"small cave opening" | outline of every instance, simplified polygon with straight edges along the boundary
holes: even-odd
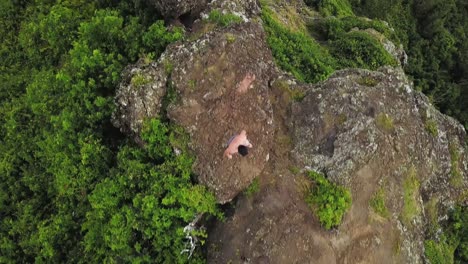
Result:
[[[183,26],[188,30],[191,30],[194,22],[197,18],[197,16],[192,15],[192,14],[190,11],[179,16],[178,19]]]

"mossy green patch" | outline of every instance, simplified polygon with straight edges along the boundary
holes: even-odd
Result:
[[[132,78],[130,82],[131,84],[132,85],[136,87],[141,87],[151,82],[151,79],[147,76],[141,73],[136,73]]]
[[[372,77],[368,76],[363,76],[365,77],[360,77],[357,81],[358,84],[361,85],[365,86],[372,87],[376,86],[379,82],[379,81]]]
[[[407,226],[411,226],[412,221],[420,212],[420,208],[417,201],[417,197],[419,194],[419,188],[420,184],[417,177],[417,172],[415,167],[411,166],[406,174],[403,184],[403,193],[404,203],[403,208],[401,214],[401,219],[403,223]]]
[[[390,116],[384,113],[379,113],[376,118],[376,124],[378,128],[383,130],[387,132],[389,132],[393,131],[394,127],[393,120]]]
[[[432,197],[425,205],[425,210],[427,222],[427,232],[429,236],[435,236],[440,226],[438,222],[438,200],[436,197]]]
[[[447,264],[454,263],[454,253],[457,245],[454,245],[443,235],[439,241],[431,240],[426,240],[424,244],[424,252],[427,258],[431,264]]]
[[[370,201],[370,205],[373,210],[378,214],[383,217],[386,218],[389,216],[389,212],[387,207],[386,206],[385,201],[386,203],[386,197],[385,190],[382,188],[378,188],[380,189],[376,192],[375,192]]]
[[[459,162],[460,154],[458,150],[457,145],[453,140],[449,144],[449,149],[451,160],[451,174],[450,183],[455,187],[461,187],[463,183],[463,176],[461,173],[459,166]]]
[[[258,177],[252,181],[252,183],[244,190],[244,194],[248,197],[251,197],[260,190],[260,185]]]
[[[290,85],[285,81],[281,80],[277,80],[274,85],[284,92],[285,93],[286,93],[289,98],[295,101],[301,101],[303,100],[305,96],[305,92],[302,91],[298,89],[291,89]]]
[[[433,137],[437,137],[438,135],[438,127],[436,121],[435,121],[431,119],[427,119],[425,123],[425,127],[426,131],[428,131]]]
[[[239,23],[243,21],[242,18],[234,14],[230,13],[222,13],[221,11],[217,10],[212,10],[209,14],[207,19],[211,22],[215,23],[222,27],[226,27],[231,25],[234,24]]]

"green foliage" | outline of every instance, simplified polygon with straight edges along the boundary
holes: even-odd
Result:
[[[395,65],[397,64],[395,60],[382,46],[379,41],[365,32],[356,31],[352,31],[345,34],[336,40],[331,42],[331,52],[333,56],[340,58],[339,63],[342,67],[348,67],[372,69],[376,69],[385,65]]]
[[[235,35],[230,33],[226,33],[225,36],[228,44],[231,44],[235,42],[236,38],[236,36]]]
[[[438,198],[434,197],[432,197],[425,205],[425,210],[427,217],[427,233],[431,236],[435,236],[438,231],[440,227],[439,223],[438,222],[438,214],[439,216],[438,209]]]
[[[165,262],[176,263],[185,262],[187,256],[179,254],[185,245],[182,229],[185,224],[193,219],[197,214],[204,213],[219,215],[216,206],[216,200],[213,194],[208,192],[204,186],[192,184],[190,180],[191,174],[192,158],[185,152],[175,155],[170,145],[171,140],[174,136],[169,127],[154,118],[146,123],[142,132],[142,137],[146,143],[144,150],[130,146],[126,146],[119,151],[117,158],[117,167],[113,170],[113,178],[106,178],[98,184],[89,197],[92,209],[87,213],[83,228],[86,232],[84,240],[91,262],[99,262],[106,259],[111,260],[123,259],[136,261],[142,257],[157,262]]]
[[[465,203],[464,207],[460,205],[455,207],[455,208],[451,213],[450,221],[450,225],[447,233],[449,233],[453,240],[455,238],[457,246],[455,250],[455,263],[467,263],[468,261],[468,208]]]
[[[425,241],[425,254],[430,263],[466,263],[468,260],[468,227],[466,223],[468,222],[468,207],[457,205],[449,214],[449,218],[443,229],[443,234],[437,239],[430,238]],[[434,237],[434,234],[429,234],[430,237]]]
[[[265,7],[262,12],[262,17],[264,22],[264,26],[267,33],[267,41],[279,66],[293,74],[297,79],[308,82],[317,82],[326,79],[334,70],[335,61],[328,53],[326,49],[321,47],[319,44],[307,35],[301,32],[294,32],[287,29],[275,21],[270,11]]]
[[[389,217],[389,212],[385,204],[386,199],[385,190],[382,188],[380,188],[371,198],[370,202],[370,206],[371,206],[373,210],[381,216],[385,218]]]
[[[442,0],[418,1],[413,0],[407,1],[400,0],[394,1],[388,1],[380,0],[370,1],[350,0],[355,12],[362,15],[387,21],[395,29],[395,33],[401,41],[409,57],[408,64],[405,68],[405,72],[411,75],[414,79],[415,86],[420,88],[425,94],[433,97],[435,105],[444,113],[454,116],[468,127],[468,107],[466,103],[468,96],[467,82],[468,66],[468,18],[465,14],[468,10],[467,1],[459,0],[440,1]]]
[[[193,183],[191,169],[193,158],[188,152],[187,135],[178,127],[156,120],[147,120],[141,137],[146,143],[142,149],[122,137],[110,123],[115,92],[123,67],[136,61],[141,54],[151,54],[155,60],[170,42],[181,39],[183,32],[179,29],[167,30],[142,1],[136,1],[131,5],[125,2],[105,1],[24,1],[19,4],[2,0],[0,7],[1,34],[0,47],[0,251],[0,263],[81,263],[136,262],[183,263],[189,260],[179,253],[185,245],[183,227],[201,212],[219,216],[214,195],[201,186]],[[147,82],[138,76],[132,80],[135,86]],[[199,251],[191,260],[198,263],[203,259]],[[176,156],[172,148],[180,149],[180,154]]]
[[[401,213],[401,218],[403,223],[407,226],[411,226],[412,220],[419,214],[421,209],[418,205],[417,198],[418,193],[419,195],[419,188],[420,184],[417,178],[417,172],[415,167],[411,166],[408,171],[403,183],[403,194],[404,202],[403,209]]]
[[[319,27],[329,44],[322,46],[307,33],[300,31],[293,31],[286,28],[276,20],[272,12],[265,6],[262,12],[262,17],[267,35],[267,41],[279,66],[292,74],[299,80],[312,83],[324,80],[329,77],[334,70],[349,67],[357,67],[371,69],[376,69],[381,66],[386,65],[397,65],[396,61],[383,47],[379,40],[375,37],[366,32],[356,31],[350,31],[353,27],[371,28],[375,28],[391,36],[391,32],[386,25],[379,21],[370,22],[356,17],[346,17],[341,19],[333,18],[327,19],[325,23]],[[314,30],[311,25],[311,30]]]
[[[339,17],[346,16],[350,16],[354,15],[352,8],[350,4],[347,0],[305,0],[305,3],[310,6],[314,7],[319,10],[322,15],[326,17],[327,16],[334,16]]]
[[[249,186],[244,190],[244,194],[248,197],[251,197],[260,190],[259,178],[255,178]]]
[[[307,203],[313,207],[320,222],[326,229],[330,229],[339,225],[341,222],[344,215],[351,205],[351,196],[349,190],[328,181],[322,174],[312,171],[310,171],[308,175],[313,180],[314,184],[309,195],[306,199]]]
[[[389,132],[393,131],[394,127],[393,120],[390,116],[382,112],[378,114],[376,118],[376,123],[377,127],[387,132]]]
[[[324,32],[327,39],[335,40],[339,38],[344,34],[349,32],[353,29],[365,30],[368,29],[373,29],[379,32],[392,41],[396,44],[400,42],[394,31],[391,30],[383,21],[377,20],[368,20],[360,17],[352,16],[349,16],[340,18],[332,17],[326,18],[325,22],[320,26]]]
[[[151,82],[151,79],[150,79],[146,76],[140,73],[136,73],[132,78],[130,82],[133,86],[138,87],[144,86],[145,85]]]
[[[163,52],[165,48],[168,44],[179,40],[183,38],[184,34],[183,29],[179,27],[175,27],[171,32],[164,26],[164,22],[160,20],[153,24],[148,28],[148,31],[143,34],[142,39],[145,46],[151,53],[153,57],[157,57]]]
[[[211,22],[217,24],[222,27],[226,27],[231,25],[234,24],[239,23],[243,21],[242,18],[234,14],[228,13],[225,14],[218,10],[213,10],[209,13],[208,20]]]
[[[437,137],[438,135],[438,128],[437,124],[434,120],[430,119],[428,119],[427,121],[426,119],[425,125],[426,131],[428,131],[433,137]]]
[[[437,242],[433,240],[426,240],[424,246],[425,244],[425,254],[428,259],[430,264],[445,264],[454,263],[454,255],[455,247],[448,242],[446,238],[442,235],[441,241]]]

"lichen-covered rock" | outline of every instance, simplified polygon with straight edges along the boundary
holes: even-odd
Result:
[[[144,120],[148,118],[158,117],[160,110],[163,96],[165,95],[166,89],[167,75],[163,67],[159,67],[159,63],[146,63],[142,60],[136,64],[126,67],[122,74],[122,80],[117,91],[115,100],[116,106],[116,110],[112,116],[112,123],[124,133],[133,137],[139,142],[139,133],[142,127]]]
[[[468,187],[467,174],[468,156],[462,144],[466,137],[466,132],[461,124],[437,111],[423,94],[413,90],[412,86],[401,69],[387,67],[375,72],[365,70],[351,69],[337,72],[320,85],[311,89],[302,102],[295,103],[292,108],[291,123],[294,145],[293,153],[298,162],[308,167],[325,172],[330,179],[351,189],[354,196],[360,199],[366,196],[373,183],[379,185],[386,190],[390,209],[393,213],[394,228],[401,231],[403,258],[413,263],[420,263],[423,252],[423,246],[425,227],[424,204],[433,198],[438,200],[439,213],[445,212],[463,195],[463,191]],[[411,198],[401,198],[408,193],[407,180],[413,177],[420,187],[411,191]],[[408,199],[414,201],[413,208],[414,212],[408,212]]]
[[[244,22],[248,22],[252,17],[256,17],[260,15],[261,10],[259,4],[258,0],[236,0],[232,1],[220,0],[214,0],[216,1],[211,1],[208,5],[207,9],[202,12],[201,15],[202,18],[207,18],[210,12],[214,10],[218,10],[224,14],[233,14],[239,16]]]
[[[192,0],[188,1],[180,0],[152,0],[150,1],[163,16],[167,18],[177,18],[182,15],[187,14],[194,12],[201,11],[206,5],[208,1],[206,0]]]
[[[262,27],[256,23],[247,23],[210,33],[195,42],[172,46],[164,56],[166,60],[171,61],[175,67],[171,74],[171,84],[177,92],[179,100],[169,106],[168,117],[185,128],[191,136],[191,146],[196,157],[194,171],[199,177],[199,181],[214,191],[220,203],[228,202],[251,183],[254,178],[259,175],[268,161],[269,147],[272,139],[273,127],[272,111],[268,94],[268,84],[273,64],[271,54],[265,43]],[[254,146],[249,155],[245,157],[235,156],[231,161],[222,156],[228,140],[243,129],[247,130],[248,138]],[[255,79],[244,93],[238,92],[239,86],[248,76],[255,75]]]

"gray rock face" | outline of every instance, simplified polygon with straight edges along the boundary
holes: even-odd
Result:
[[[167,18],[177,18],[182,15],[193,12],[200,11],[205,7],[208,1],[206,0],[188,0],[190,1],[184,0],[150,0],[153,4],[162,15]]]
[[[353,197],[364,197],[367,191],[362,187],[369,183],[375,182],[386,190],[393,218],[401,233],[405,258],[413,263],[420,263],[423,254],[424,228],[425,221],[423,204],[432,199],[437,199],[440,212],[446,212],[462,195],[467,186],[467,154],[463,144],[466,137],[466,132],[461,124],[437,111],[423,94],[413,90],[412,86],[401,69],[387,67],[375,72],[365,70],[351,69],[337,72],[326,81],[310,90],[302,102],[293,104],[290,126],[292,131],[294,145],[293,154],[298,163],[310,168],[325,172],[331,180],[352,189]],[[413,173],[420,187],[413,192],[416,205],[414,217],[405,222],[401,220],[406,205],[401,196],[405,188],[404,183]]]
[[[112,119],[114,126],[118,127],[122,132],[135,138],[139,141],[138,136],[142,126],[143,122],[146,118],[158,117],[161,106],[163,96],[165,95],[166,89],[167,75],[163,67],[157,63],[145,64],[142,60],[136,64],[126,67],[122,74],[123,79],[118,88],[115,101],[116,105],[116,110],[113,114]]]

